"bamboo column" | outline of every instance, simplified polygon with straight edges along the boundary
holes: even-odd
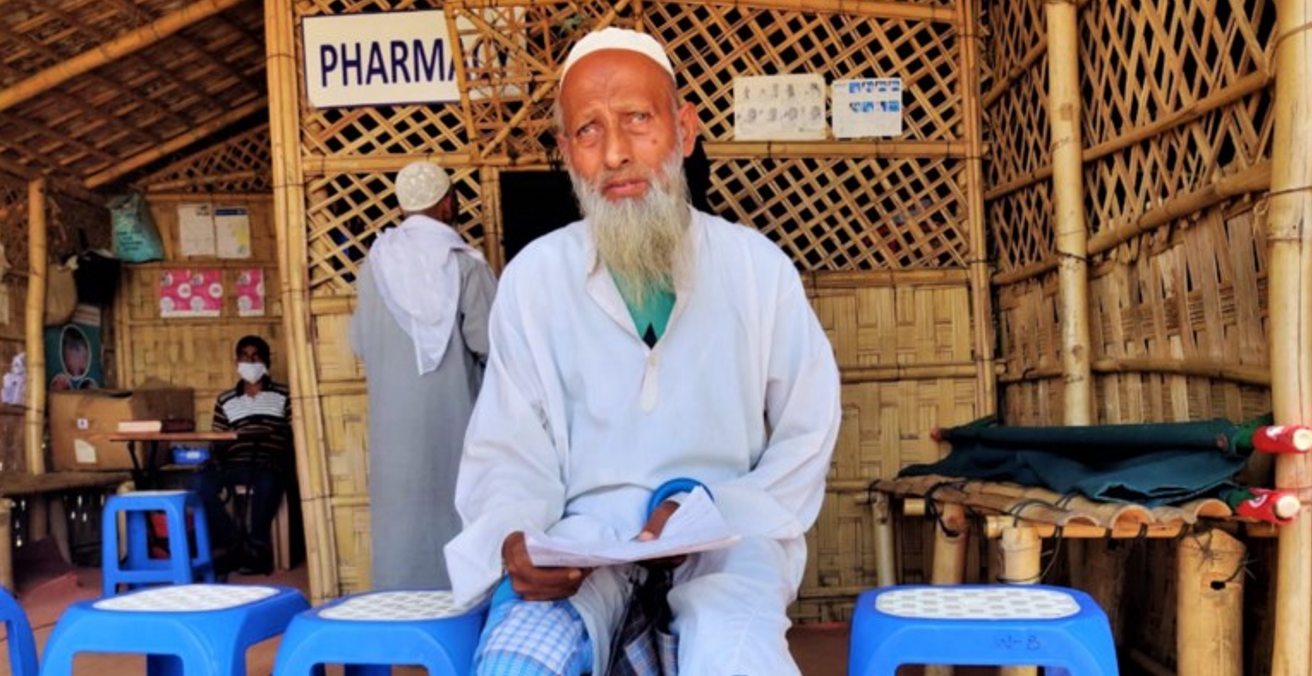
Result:
[[[43,331],[44,327],[45,299],[48,269],[47,235],[48,231],[46,206],[47,186],[44,177],[29,182],[28,201],[28,250],[29,272],[25,313],[25,343],[27,375],[27,398],[25,452],[28,474],[45,474],[45,465],[43,444],[45,425],[46,385],[44,375],[46,369]]]
[[[306,533],[307,562],[311,598],[315,603],[340,594],[335,540],[332,528],[322,411],[314,362],[306,264],[306,222],[304,184],[299,143],[300,125],[294,11],[292,0],[267,0],[265,4],[266,47],[275,228],[283,299],[283,320],[289,354],[289,372],[293,396],[293,430]]]
[[[976,367],[976,386],[977,416],[991,415],[996,409],[996,378],[993,343],[994,328],[984,204],[983,149],[981,124],[983,115],[981,103],[977,3],[973,0],[959,0],[958,27],[963,32],[959,66],[959,79],[962,89],[964,136],[969,147],[965,161],[965,174],[969,239],[968,265],[973,327],[973,348]]]
[[[1064,382],[1064,423],[1068,425],[1088,425],[1093,419],[1089,321],[1088,315],[1087,234],[1083,210],[1081,109],[1079,71],[1078,8],[1073,0],[1047,0],[1044,5],[1048,40],[1047,58],[1049,67],[1048,104],[1053,172],[1054,227],[1057,235],[1058,275],[1060,299],[1061,343],[1060,349]]]
[[[1312,4],[1305,0],[1277,0],[1275,47],[1276,86],[1272,172],[1267,225],[1269,241],[1270,354],[1273,410],[1277,424],[1312,424],[1312,287],[1312,160],[1312,77],[1308,76],[1312,59]],[[1312,668],[1308,634],[1312,621],[1312,520],[1305,505],[1296,522],[1279,530],[1272,676],[1307,676]],[[1276,460],[1276,487],[1303,491],[1312,486],[1312,457],[1301,455],[1279,455]]]
[[[877,583],[880,588],[897,584],[896,551],[894,529],[894,516],[889,494],[881,491],[875,491],[870,502],[872,521],[874,525],[874,544],[876,563]]]
[[[1196,537],[1185,537],[1178,541],[1178,576],[1176,650],[1178,676],[1238,676],[1242,675],[1243,633],[1242,613],[1244,592],[1242,571],[1246,549],[1243,543],[1221,530],[1215,529]]]
[[[1025,526],[1006,527],[1001,534],[998,549],[1002,556],[1003,581],[1016,584],[1033,584],[1041,579],[1041,554],[1042,542],[1034,528]],[[1025,666],[1017,667],[1002,667],[999,672],[1001,676],[1037,676],[1037,667]]]
[[[936,524],[932,560],[931,584],[939,585],[952,584],[961,584],[964,580],[964,575],[969,545],[969,526],[964,505],[957,503],[941,503],[939,507],[940,518]],[[924,676],[952,676],[954,670],[952,666],[935,665],[925,667]]]

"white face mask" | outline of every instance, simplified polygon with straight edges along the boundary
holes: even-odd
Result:
[[[237,371],[241,378],[247,382],[253,384],[259,382],[267,372],[267,368],[263,363],[255,362],[240,362],[237,366]]]

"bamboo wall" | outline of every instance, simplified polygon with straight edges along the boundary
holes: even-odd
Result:
[[[315,337],[293,377],[304,428],[302,490],[308,515],[322,514],[324,528],[310,528],[313,594],[319,598],[363,589],[368,582],[365,385],[346,341],[355,271],[378,229],[401,219],[392,195],[391,174],[412,159],[428,156],[451,167],[461,198],[460,231],[499,268],[504,264],[498,208],[500,171],[545,168],[553,153],[548,124],[557,68],[578,36],[606,25],[636,26],[660,36],[679,65],[681,91],[697,106],[712,173],[709,199],[712,210],[762,230],[796,261],[843,368],[844,421],[824,511],[811,536],[812,556],[795,616],[804,621],[846,618],[857,591],[874,585],[873,542],[865,498],[868,481],[939,454],[927,433],[936,425],[960,423],[992,410],[991,320],[983,251],[979,115],[979,78],[973,2],[877,2],[800,8],[795,2],[568,2],[446,2],[447,23],[463,38],[461,103],[310,110],[300,90],[298,23],[304,16],[435,7],[431,2],[303,0],[271,2],[268,11],[275,206],[290,228],[285,234],[292,276],[286,287],[289,329]],[[848,77],[903,77],[908,92],[905,136],[893,142],[734,143],[731,94],[734,76],[818,72],[828,81]],[[525,83],[517,94],[501,87],[503,82]]]
[[[3,248],[3,262],[0,267],[7,270],[0,277],[0,373],[7,372],[12,357],[25,350],[25,308],[29,264],[28,255],[28,187],[26,183],[0,176],[0,244]],[[111,244],[108,212],[94,205],[90,205],[53,191],[47,198],[48,228],[48,253],[51,262],[60,262],[84,248],[108,248]],[[27,463],[24,452],[24,407],[0,405],[0,471],[26,471]],[[106,346],[106,378],[113,378],[115,374],[110,364],[114,358],[114,348]]]
[[[1093,420],[1099,423],[1246,418],[1271,411],[1266,238],[1263,199],[1270,184],[1273,120],[1272,62],[1275,9],[1273,0],[1166,3],[1098,0],[1078,4],[1082,209],[1087,228],[1088,298],[1075,312],[1088,312]],[[986,206],[995,268],[1002,373],[999,377],[1004,417],[1010,424],[1063,424],[1068,381],[1061,362],[1063,302],[1057,267],[1055,212],[1047,14],[1041,0],[990,3],[985,19],[992,36],[984,45],[986,68],[998,77],[984,99],[986,132],[993,151],[987,166]],[[1175,547],[1165,543],[1144,545],[1131,557],[1123,615],[1140,619],[1125,625],[1127,645],[1169,666],[1175,654]],[[1264,673],[1270,663],[1270,622],[1251,621],[1247,673]],[[1250,621],[1269,616],[1268,579],[1259,575],[1247,592]],[[1254,472],[1256,483],[1271,485],[1269,464]],[[1254,544],[1254,555],[1274,555],[1270,544]]]

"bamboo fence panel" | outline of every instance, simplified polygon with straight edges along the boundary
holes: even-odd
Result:
[[[271,193],[271,153],[268,124],[265,123],[175,161],[135,181],[134,187],[153,192]]]
[[[383,227],[400,223],[402,214],[394,196],[393,173],[351,173],[319,176],[310,179],[307,188],[312,201],[307,207],[308,270],[311,291],[315,296],[353,294],[355,276],[372,243]],[[458,190],[460,213],[456,227],[472,247],[485,249],[494,243],[485,241],[484,199],[477,169],[462,168],[452,171],[453,189]]]
[[[73,0],[55,5],[37,4],[24,11],[9,12],[0,24],[0,40],[5,46],[6,59],[0,78],[8,84],[0,97],[13,104],[0,113],[5,139],[0,160],[26,173],[86,177],[122,166],[125,158],[143,157],[192,131],[223,120],[225,113],[246,106],[262,107],[265,94],[263,77],[262,14],[258,3],[208,3],[223,10],[204,21],[175,20],[196,8],[179,9],[178,2],[103,3],[96,0]],[[159,19],[170,24],[170,30],[155,31],[151,24]],[[41,96],[25,97],[38,87],[45,88]],[[78,64],[98,64],[95,69],[75,68]],[[116,26],[126,29],[115,35]]]

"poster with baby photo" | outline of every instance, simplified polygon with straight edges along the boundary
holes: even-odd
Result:
[[[221,316],[223,300],[222,272],[218,269],[195,269],[175,268],[162,271],[159,288],[159,304],[160,316],[164,318],[212,318]]]
[[[235,290],[238,315],[242,317],[259,317],[265,315],[265,288],[263,268],[251,268],[239,271]]]

